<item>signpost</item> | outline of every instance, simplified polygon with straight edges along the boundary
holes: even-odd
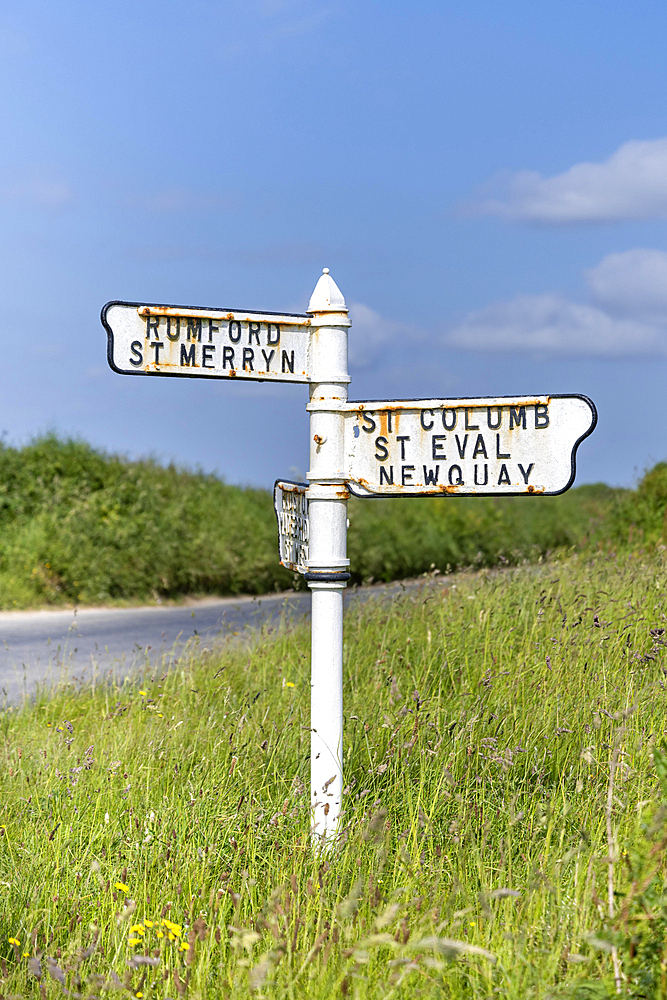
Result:
[[[263,380],[310,383],[309,354],[311,321],[310,316],[237,310],[208,309],[114,301],[106,304],[102,312],[102,321],[108,333],[108,360],[112,369],[120,374],[130,374]]]
[[[574,482],[577,445],[594,429],[597,417],[593,402],[581,395],[348,402],[347,336],[350,323],[344,298],[325,267],[304,315],[227,309],[209,309],[113,301],[104,306],[101,317],[108,334],[108,362],[120,374],[264,380],[309,383],[310,457],[308,485],[277,481],[273,492],[279,531],[281,564],[304,575],[312,594],[311,637],[311,827],[314,841],[326,847],[338,833],[342,804],[343,716],[342,687],[343,623],[343,591],[350,577],[347,555],[347,503],[350,493],[359,496],[551,495],[566,491]]]
[[[410,400],[387,402],[348,403],[345,409],[345,455],[350,491],[357,496],[378,496],[558,494],[567,490],[574,482],[576,449],[581,441],[591,432],[597,419],[593,403],[582,395],[561,396],[479,398],[448,400]]]

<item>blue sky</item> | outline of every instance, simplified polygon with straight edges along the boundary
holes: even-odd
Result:
[[[630,485],[645,467],[667,457],[664,418],[667,365],[667,8],[660,2],[448,2],[414,4],[396,0],[239,0],[179,3],[5,0],[0,11],[0,316],[3,350],[0,430],[14,443],[51,428],[130,455],[147,455],[218,471],[229,481],[263,485],[305,468],[307,460],[307,387],[122,377],[107,369],[100,307],[109,299],[303,311],[322,267],[328,266],[352,308],[350,396],[358,399],[584,391],[599,406],[599,427],[580,449],[578,481]]]

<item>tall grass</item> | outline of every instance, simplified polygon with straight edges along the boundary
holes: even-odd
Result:
[[[84,443],[49,436],[22,448],[0,447],[0,609],[56,604],[87,604],[151,600],[201,594],[261,593],[304,584],[278,565],[277,528],[269,491],[229,486],[216,477],[147,461],[132,462],[97,451]],[[581,488],[556,498],[436,498],[351,501],[349,543],[353,581],[394,579],[464,565],[487,566],[510,563],[581,543],[602,530],[619,493],[601,485]]]
[[[569,998],[667,996],[667,887],[665,867],[667,784],[665,685],[665,549],[609,551],[497,572],[464,573],[450,586],[431,579],[398,599],[369,601],[347,616],[345,639],[345,810],[340,842],[327,856],[313,852],[308,833],[309,675],[307,626],[287,623],[255,644],[203,653],[194,646],[175,668],[91,691],[64,687],[0,716],[0,926],[0,989],[5,996],[61,997],[65,988],[85,998],[118,988],[138,997],[413,998]]]

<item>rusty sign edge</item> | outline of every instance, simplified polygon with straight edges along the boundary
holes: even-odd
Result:
[[[103,306],[100,316],[101,321],[107,333],[107,361],[110,367],[115,373],[123,375],[154,377],[165,377],[203,379],[221,381],[220,376],[166,371],[152,372],[120,369],[113,361],[113,331],[107,320],[107,313],[112,307],[117,306],[129,307],[138,309],[142,307],[151,308],[157,308],[180,309],[201,312],[229,312],[248,313],[260,315],[293,317],[300,320],[312,318],[307,314],[303,314],[257,310],[227,309],[216,307],[199,307],[118,300],[110,300]],[[261,382],[282,380],[255,378],[245,375],[242,381],[254,381]],[[309,384],[305,381],[296,380],[284,380],[290,384]]]
[[[517,494],[507,493],[500,494],[496,491],[479,492],[472,494],[442,491],[432,492],[402,492],[394,494],[384,494],[368,492],[355,492],[355,480],[347,480],[347,487],[352,495],[359,499],[378,500],[392,499],[397,497],[418,498],[429,496],[442,498],[468,496],[482,497],[515,496],[554,496],[561,495],[572,487],[576,476],[576,457],[579,446],[594,430],[598,421],[598,411],[591,398],[581,393],[552,393],[541,395],[525,395],[463,397],[446,401],[464,405],[468,402],[482,403],[489,400],[579,399],[585,401],[591,409],[592,419],[590,427],[574,443],[571,453],[571,473],[567,483],[561,490],[537,493],[522,492]],[[345,411],[350,413],[359,412],[359,407],[371,404],[416,404],[432,402],[445,402],[444,398],[437,400],[433,397],[429,399],[421,399],[348,401],[345,405]]]
[[[279,545],[282,533],[278,513],[276,501],[277,493],[278,489],[282,487],[295,487],[299,491],[303,491],[304,496],[309,487],[309,484],[282,479],[277,479],[274,481],[273,494],[273,506],[277,524],[279,536]],[[291,566],[286,566],[279,558],[279,564],[291,572],[295,572],[303,575],[302,571]]]

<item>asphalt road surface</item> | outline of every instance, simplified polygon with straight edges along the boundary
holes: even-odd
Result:
[[[149,667],[167,666],[182,653],[187,643],[198,642],[201,646],[210,648],[231,636],[251,636],[262,625],[279,623],[280,619],[297,620],[310,614],[310,592],[266,596],[208,599],[180,606],[162,605],[132,608],[0,612],[0,706],[15,703],[34,694],[39,684],[48,686],[61,681],[98,682],[112,674],[121,678]],[[345,604],[425,584],[422,580],[363,588],[345,590]]]
[[[73,611],[0,612],[0,703],[11,704],[35,693],[36,686],[65,680],[92,681],[113,674],[121,677],[151,665],[168,664],[181,653],[188,642],[197,641],[208,648],[230,635],[241,635],[266,623],[277,623],[283,617],[299,619],[310,612],[310,593],[293,594],[206,600],[182,606],[162,605],[136,608],[88,609]]]

